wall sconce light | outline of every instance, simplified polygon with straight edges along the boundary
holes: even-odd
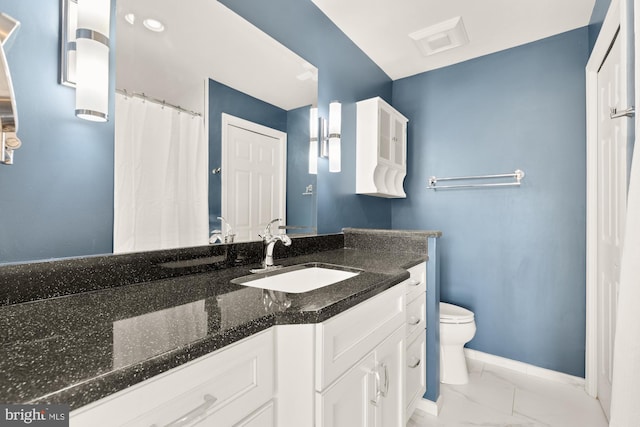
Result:
[[[319,123],[318,112],[318,108],[313,106],[310,110],[310,131],[309,154],[309,174],[317,174],[318,158]]]
[[[329,172],[341,172],[341,103],[337,101],[332,101],[329,106],[329,121],[323,118],[319,118],[317,108],[312,108],[310,112],[310,142],[309,165],[309,173],[317,173],[318,142],[320,145],[320,157],[329,158]]]
[[[336,101],[330,102],[329,119],[329,133],[328,137],[329,153],[329,172],[341,172],[341,104]]]
[[[75,113],[77,117],[91,121],[104,122],[108,120],[109,79],[109,37],[111,6],[110,0],[61,0],[62,14],[61,83],[76,88],[76,104]]]

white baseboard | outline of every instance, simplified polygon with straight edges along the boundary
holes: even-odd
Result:
[[[519,372],[523,374],[536,377],[571,385],[585,387],[585,379],[560,372],[535,366],[533,365],[497,356],[471,349],[465,348],[464,350],[466,358],[472,360],[476,360]]]
[[[418,401],[416,405],[416,409],[430,415],[436,416],[440,413],[442,405],[442,394],[438,398],[437,403],[430,400],[423,398]]]

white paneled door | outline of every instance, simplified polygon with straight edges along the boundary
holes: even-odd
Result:
[[[232,226],[236,236],[236,241],[258,240],[264,228],[272,219],[281,218],[285,224],[286,184],[286,134],[282,132],[224,114],[222,136],[222,214]]]
[[[620,271],[620,263],[625,220],[627,187],[627,134],[629,121],[627,117],[611,118],[611,107],[620,110],[626,108],[626,90],[624,66],[622,62],[622,44],[618,35],[614,40],[598,74],[598,105],[597,174],[598,178],[597,195],[597,355],[598,364],[597,394],[605,413],[609,418],[613,364],[613,355]]]

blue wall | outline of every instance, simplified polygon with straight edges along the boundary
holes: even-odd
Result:
[[[592,50],[603,23],[605,17],[609,7],[611,3],[611,0],[595,0],[594,8],[591,16],[588,29],[589,41],[589,50]]]
[[[355,102],[379,95],[389,101],[391,97],[391,79],[376,65],[309,0],[220,0],[224,4],[312,64],[319,69],[318,105],[321,116],[328,117],[328,103],[336,99],[343,103],[342,152],[342,172],[335,174],[328,172],[327,160],[320,160],[317,180],[318,202],[317,220],[319,233],[339,232],[343,226],[389,228],[391,224],[391,201],[372,197],[355,195],[355,119],[356,113]]]
[[[393,227],[443,230],[440,258],[442,299],[469,308],[475,312],[478,330],[469,348],[580,376],[584,376],[585,322],[585,88],[584,69],[589,55],[587,27],[537,42],[393,82],[393,105],[409,118],[407,198],[393,204]],[[458,176],[509,172],[524,169],[526,176],[520,188],[433,191],[426,189],[429,176]]]
[[[21,22],[7,55],[16,95],[19,118],[19,136],[24,144],[15,154],[14,166],[0,166],[0,263],[81,255],[108,253],[112,251],[113,210],[113,146],[114,122],[96,123],[80,120],[74,116],[75,102],[75,90],[59,85],[59,1],[25,0],[0,0],[0,10]],[[113,89],[114,76],[112,72],[110,85]],[[112,103],[109,117],[113,117]]]
[[[309,141],[310,137],[309,126],[310,106],[295,109],[287,112],[287,194],[286,221],[288,225],[308,227],[300,230],[292,229],[286,232],[291,234],[302,233],[312,233],[317,224],[317,206],[316,199],[317,175],[308,173],[309,155]],[[305,195],[307,185],[312,185],[313,195]]]

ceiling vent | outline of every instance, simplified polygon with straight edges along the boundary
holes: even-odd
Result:
[[[448,20],[414,32],[408,35],[414,41],[424,56],[428,56],[458,47],[468,43],[469,41],[461,16],[459,16]]]

